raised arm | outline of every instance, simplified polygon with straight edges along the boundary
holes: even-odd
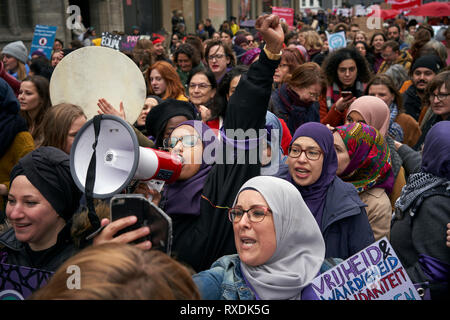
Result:
[[[259,60],[252,64],[246,76],[242,77],[237,87],[235,92],[230,99],[224,123],[224,129],[243,129],[244,131],[250,128],[259,129],[264,128],[266,113],[271,93],[271,89],[273,80],[273,75],[281,59],[280,55],[284,40],[284,34],[280,24],[278,16],[270,15],[264,15],[257,19],[255,26],[262,36],[266,44],[264,50],[261,51]]]

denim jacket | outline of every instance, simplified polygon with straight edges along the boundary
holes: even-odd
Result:
[[[243,277],[240,265],[240,259],[237,253],[233,255],[224,256],[212,264],[211,269],[203,271],[197,274],[193,275],[193,279],[199,289],[202,300],[255,300],[256,298],[253,292],[246,283]],[[324,261],[319,274],[322,273],[331,268],[338,263],[342,262],[342,259],[328,259]],[[309,300],[314,300],[318,299],[310,286],[308,286],[302,290],[302,299]]]

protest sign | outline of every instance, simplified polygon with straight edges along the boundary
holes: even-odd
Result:
[[[120,43],[122,39],[122,36],[118,35],[114,35],[108,32],[103,32],[102,35],[101,46],[106,47],[108,47],[116,50],[120,50]]]
[[[0,263],[0,300],[22,300],[26,299],[35,291],[44,286],[53,274],[52,272],[20,266]]]
[[[288,25],[292,27],[293,26],[294,16],[294,9],[290,8],[274,7],[272,7],[272,14],[276,15],[280,17],[280,20],[285,21]]]
[[[336,33],[331,34],[327,33],[327,37],[330,50],[331,51],[338,50],[336,49],[342,48],[347,46],[346,36],[345,31],[341,31]]]
[[[37,25],[36,24],[30,51],[30,54],[29,58],[31,58],[31,54],[35,51],[40,51],[44,53],[48,59],[51,59],[51,55],[53,48],[55,38],[56,34],[57,26]]]
[[[385,236],[384,238],[372,244],[333,268],[315,278],[312,283],[312,288],[320,300],[422,300],[393,249]]]
[[[103,32],[101,40],[101,46],[112,48],[116,50],[125,51],[132,51],[136,45],[138,41],[142,39],[146,39],[150,40],[152,38],[148,35],[114,35],[108,32]]]

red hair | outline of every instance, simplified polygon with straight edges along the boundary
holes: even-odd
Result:
[[[151,71],[155,69],[159,72],[161,76],[165,80],[167,87],[164,95],[160,98],[165,99],[171,98],[176,99],[181,95],[184,95],[185,89],[181,82],[180,78],[174,67],[169,63],[165,61],[158,61],[151,66],[147,71],[145,77],[147,82],[148,90],[149,95],[156,95],[151,86],[150,77]]]

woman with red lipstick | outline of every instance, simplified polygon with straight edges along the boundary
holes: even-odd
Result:
[[[338,167],[338,161],[334,146],[333,136],[330,130],[323,124],[311,122],[298,127],[290,144],[287,163],[289,168],[287,180],[297,187],[319,226],[325,241],[326,249],[325,257],[332,257],[346,259],[375,241],[364,207],[367,206],[361,201],[355,188],[352,184],[343,182],[336,174]]]
[[[236,66],[236,58],[233,51],[229,46],[225,45],[220,41],[210,41],[205,50],[205,54],[206,60],[208,67],[213,73],[218,85],[225,74],[230,71],[232,67]]]

